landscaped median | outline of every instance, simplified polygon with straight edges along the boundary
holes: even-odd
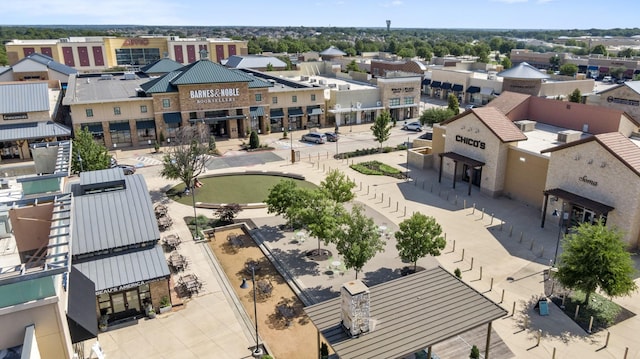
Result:
[[[400,179],[405,179],[406,175],[401,171],[391,166],[385,164],[381,162],[373,160],[375,161],[370,161],[358,163],[350,165],[350,169],[351,168],[356,171],[366,175],[382,175]]]

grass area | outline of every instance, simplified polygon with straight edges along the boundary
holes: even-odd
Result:
[[[204,185],[200,188],[196,189],[195,196],[196,202],[215,203],[255,203],[264,202],[268,195],[269,190],[286,177],[265,175],[231,175],[229,176],[207,177],[198,178]],[[167,196],[173,200],[186,205],[192,205],[192,199],[191,195],[184,196],[185,185],[182,183],[167,191]],[[307,188],[316,188],[315,184],[305,181],[293,179],[300,187]]]
[[[385,164],[378,161],[369,161],[356,164],[350,165],[350,169],[351,168],[363,174],[370,175],[383,175],[401,179],[406,176],[399,170],[395,168]]]
[[[589,328],[590,319],[593,315],[593,321],[592,332],[607,328],[622,321],[634,316],[635,314],[629,311],[597,293],[592,293],[590,303],[587,307],[583,303],[585,299],[585,294],[580,291],[574,291],[566,297],[564,311],[570,318],[574,318],[577,305],[580,305],[579,313],[577,319],[575,319],[576,323],[586,330],[590,329]],[[560,306],[562,301],[561,298],[554,298],[553,301]]]

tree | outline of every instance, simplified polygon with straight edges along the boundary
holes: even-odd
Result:
[[[355,270],[357,280],[358,274],[366,263],[375,256],[376,252],[384,252],[385,242],[381,237],[377,227],[373,219],[365,215],[362,205],[354,205],[350,214],[344,216],[342,222],[337,231],[335,243],[338,251],[343,258],[346,268]]]
[[[356,195],[351,191],[356,185],[353,181],[349,180],[345,174],[337,169],[332,169],[320,184],[320,189],[330,198],[339,203],[347,202],[353,199]]]
[[[208,146],[209,154],[215,154],[217,150],[216,147],[215,135],[210,135],[209,138]]]
[[[251,131],[250,135],[249,144],[249,148],[251,149],[255,149],[260,147],[259,137],[256,131]]]
[[[582,96],[580,91],[577,87],[569,96],[569,102],[580,103],[582,102]]]
[[[186,189],[192,188],[194,179],[206,170],[205,163],[208,150],[208,132],[205,127],[201,127],[197,126],[182,127],[178,128],[175,133],[175,137],[172,141],[167,153],[163,158],[163,167],[160,173],[162,177],[170,179],[180,179],[185,183]]]
[[[416,53],[416,52],[413,48],[405,47],[398,51],[397,55],[402,58],[411,58],[415,57]]]
[[[321,255],[321,242],[328,244],[334,240],[339,226],[346,212],[344,208],[341,204],[326,196],[325,192],[318,190],[313,190],[301,189],[301,202],[288,210],[287,215],[295,222],[303,226],[310,234],[318,239],[318,248],[316,254]]]
[[[512,67],[512,63],[509,57],[503,57],[501,63],[504,69],[508,69]]]
[[[585,305],[590,305],[590,295],[599,289],[610,297],[617,297],[630,294],[638,288],[633,280],[635,273],[634,263],[625,248],[625,244],[622,240],[623,234],[618,229],[607,229],[601,220],[594,224],[582,223],[561,241],[563,250],[560,256],[556,277],[561,284],[567,288],[580,290],[585,293]]]
[[[303,197],[302,191],[292,179],[286,179],[279,182],[270,189],[266,201],[268,213],[274,213],[278,215],[282,215],[288,221],[290,225],[294,224],[289,216],[289,210],[294,209],[302,205]]]
[[[84,171],[89,171],[105,169],[109,168],[111,161],[111,156],[105,146],[96,142],[86,126],[76,133],[72,143],[72,172],[77,173]]]
[[[549,60],[550,65],[551,69],[556,70],[558,70],[560,66],[560,57],[556,55],[550,57]]]
[[[222,223],[227,224],[231,224],[237,215],[242,209],[239,204],[235,203],[231,203],[220,207],[215,211],[215,216],[217,216]]]
[[[397,241],[396,247],[401,257],[409,261],[414,263],[414,272],[417,267],[417,260],[428,255],[436,256],[440,255],[440,251],[445,247],[446,243],[445,239],[441,236],[442,232],[441,226],[436,222],[435,218],[420,213],[416,213],[399,224],[400,229],[394,234]]]
[[[345,68],[347,72],[353,71],[354,72],[361,72],[361,71],[358,65],[355,60],[353,60],[347,64]]]
[[[451,93],[448,96],[448,106],[447,108],[452,111],[454,115],[458,115],[460,111],[459,104],[458,100],[455,94]]]
[[[423,124],[427,124],[431,126],[436,123],[439,123],[455,115],[454,112],[447,108],[440,108],[435,107],[424,110],[420,118],[420,122]]]
[[[274,68],[272,64],[270,63],[269,62],[266,66],[265,72],[266,71],[274,71]]]
[[[636,55],[636,51],[631,48],[625,48],[617,53],[617,56],[620,57],[630,58]]]
[[[374,123],[371,127],[375,140],[380,143],[380,149],[382,149],[382,144],[389,139],[392,126],[391,125],[391,115],[387,110],[383,110],[381,114],[375,118]]]
[[[574,76],[578,71],[578,67],[574,64],[568,63],[561,66],[560,65],[559,71],[561,75],[570,76]]]
[[[608,54],[608,52],[603,44],[598,44],[592,48],[590,53],[593,54],[601,54],[605,56],[609,55]]]
[[[478,347],[475,345],[473,345],[471,349],[471,350],[469,358],[472,359],[479,359],[480,357],[480,353]]]
[[[616,67],[612,69],[611,68],[610,75],[617,79],[621,79],[622,78],[624,73],[626,70],[626,68],[624,67]]]

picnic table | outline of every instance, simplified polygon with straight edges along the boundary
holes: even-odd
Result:
[[[174,268],[177,271],[183,270],[186,268],[187,264],[186,258],[182,255],[180,254],[176,251],[175,251],[170,254],[168,262],[170,266]]]
[[[163,245],[173,250],[177,248],[180,245],[181,241],[178,235],[174,234],[170,234],[166,236],[165,236],[162,241]]]
[[[198,293],[202,286],[202,283],[195,274],[188,274],[186,275],[180,276],[178,282],[183,288],[187,295],[191,296],[195,293]]]
[[[171,218],[167,215],[163,215],[159,217],[158,218],[158,226],[161,231],[163,231],[171,227],[173,223]]]

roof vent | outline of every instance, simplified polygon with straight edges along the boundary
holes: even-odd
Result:
[[[580,139],[582,132],[573,130],[566,130],[558,132],[557,137],[557,141],[563,143],[567,143],[575,141]]]
[[[514,124],[523,132],[529,132],[535,130],[536,121],[526,120],[523,120],[519,121],[515,121]]]

